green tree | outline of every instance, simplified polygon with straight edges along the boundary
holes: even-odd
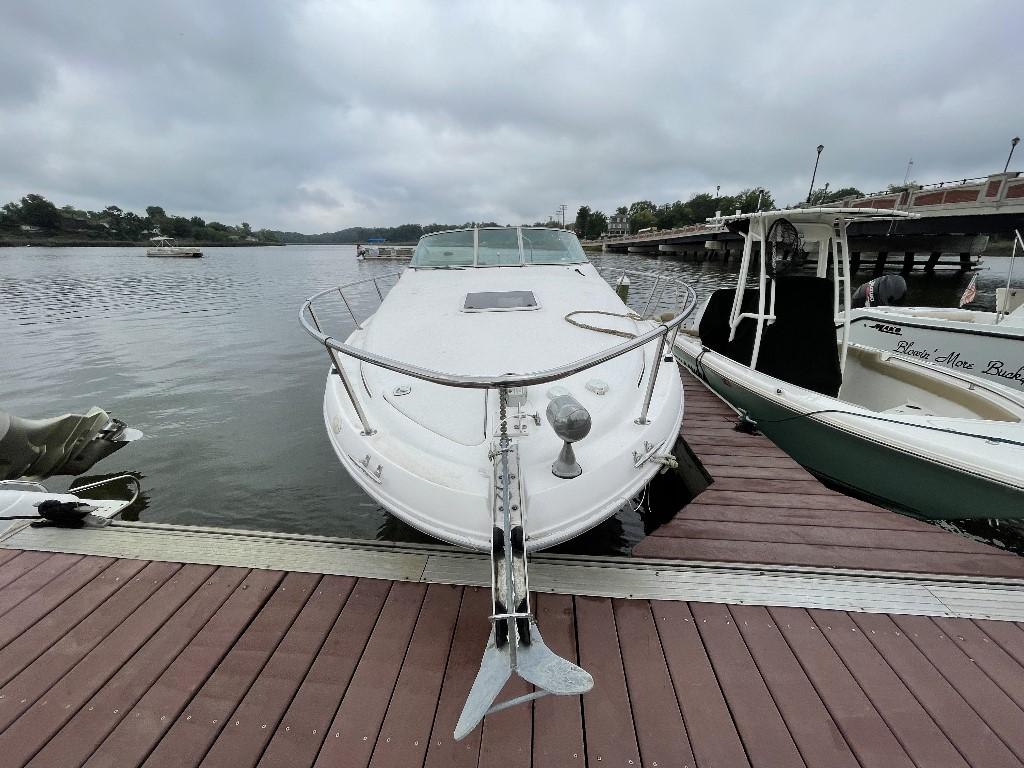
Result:
[[[689,211],[691,222],[702,224],[709,218],[714,216],[716,212],[720,210],[724,213],[732,212],[730,205],[734,200],[729,197],[716,197],[708,193],[702,193],[691,196],[685,205]]]
[[[863,197],[865,194],[855,187],[844,187],[828,193],[827,202],[836,202],[846,198],[854,197],[855,198]]]
[[[574,227],[577,234],[585,237],[588,230],[590,216],[592,212],[589,206],[583,205],[578,209],[575,220]]]
[[[633,202],[628,208],[627,215],[628,229],[630,233],[635,233],[642,229],[648,228],[654,226],[657,207],[654,203],[648,200]]]
[[[55,205],[39,194],[28,194],[21,199],[20,212],[20,218],[23,223],[45,229],[57,229],[60,224],[60,214]]]
[[[777,207],[774,199],[770,192],[762,187],[753,187],[741,191],[734,196],[735,207],[731,210],[739,209],[744,213],[759,211],[773,210]]]
[[[147,216],[152,220],[157,221],[155,220],[166,218],[166,214],[163,208],[159,206],[147,206],[146,211]]]
[[[585,238],[591,240],[598,239],[603,233],[607,231],[607,217],[602,211],[591,211],[587,219],[585,231],[582,233]]]

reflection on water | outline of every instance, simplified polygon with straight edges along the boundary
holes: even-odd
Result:
[[[296,318],[303,299],[325,287],[395,271],[398,265],[356,260],[354,246],[291,246],[283,248],[209,248],[201,260],[144,258],[142,248],[0,248],[0,407],[30,418],[97,405],[144,432],[145,437],[97,466],[107,474],[81,478],[81,482],[133,470],[143,481],[145,495],[129,514],[157,522],[238,527],[348,537],[411,540],[420,536],[391,518],[361,491],[338,464],[324,430],[321,408],[328,358],[301,329]],[[663,517],[681,506],[678,488],[660,492],[668,476],[660,476],[640,511],[624,510],[590,534],[563,545],[565,551],[624,552]],[[691,262],[626,254],[591,254],[604,276],[615,279],[621,270],[666,271],[691,283],[701,298],[735,280],[735,263]],[[915,275],[910,279],[911,301],[920,304],[954,305],[969,279],[956,273],[932,276]],[[1004,283],[1008,258],[987,259],[978,284],[982,305],[993,306],[995,287]],[[378,299],[371,284],[355,293],[352,308],[362,318],[374,310]],[[342,338],[353,328],[341,304],[322,320]],[[639,277],[630,296],[638,302],[652,281]],[[668,287],[657,308],[668,309],[679,297]],[[58,491],[59,477],[47,483]]]

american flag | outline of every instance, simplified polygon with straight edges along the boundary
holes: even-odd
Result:
[[[959,300],[959,307],[962,307],[975,301],[977,294],[977,290],[976,286],[977,280],[977,274],[975,274]]]

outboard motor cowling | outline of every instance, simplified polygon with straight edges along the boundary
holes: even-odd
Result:
[[[907,284],[902,275],[888,274],[875,278],[860,286],[852,296],[851,305],[853,309],[875,306],[889,306],[902,304],[907,294]]]

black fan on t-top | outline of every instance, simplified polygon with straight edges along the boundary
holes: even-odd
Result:
[[[772,278],[795,274],[805,261],[806,255],[800,245],[800,236],[794,225],[785,218],[779,218],[769,228],[766,238],[766,272]]]

